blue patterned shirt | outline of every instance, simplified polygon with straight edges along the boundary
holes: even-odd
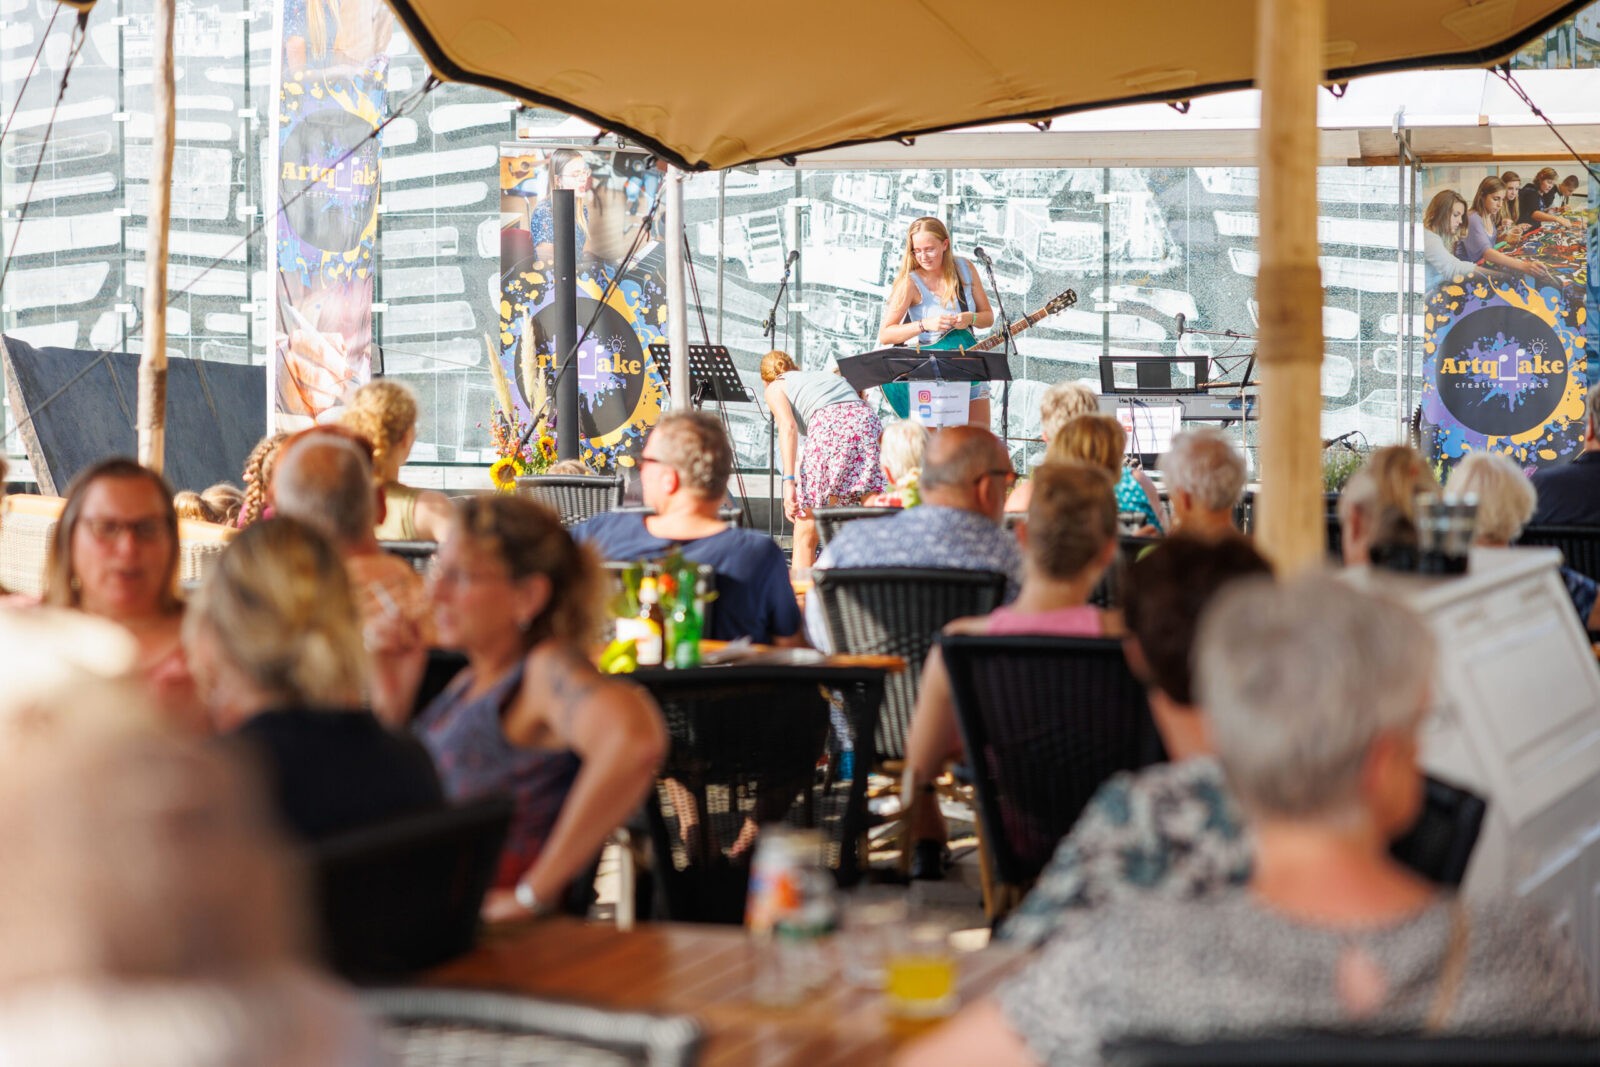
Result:
[[[1007,574],[1006,603],[1016,598],[1020,585],[1022,558],[1015,536],[982,514],[958,508],[925,503],[888,518],[846,524],[823,551],[814,568],[925,567],[997,572]],[[808,636],[815,647],[826,651],[830,648],[819,597],[807,596],[806,615]]]
[[[1115,775],[1097,791],[1027,897],[999,929],[1002,939],[1036,946],[1067,925],[1073,916],[1122,898],[1152,894],[1165,899],[1196,900],[1245,883],[1251,872],[1252,852],[1239,811],[1230,798],[1220,764],[1214,757],[1198,757]]]

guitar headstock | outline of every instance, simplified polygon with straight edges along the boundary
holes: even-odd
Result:
[[[1045,306],[1044,311],[1046,315],[1051,315],[1074,306],[1077,302],[1077,293],[1071,289],[1066,289],[1051,299]]]

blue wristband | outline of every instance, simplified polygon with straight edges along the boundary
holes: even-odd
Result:
[[[783,475],[781,480],[784,482],[792,482],[796,481],[796,477],[793,475],[789,475],[785,474],[787,475]]]

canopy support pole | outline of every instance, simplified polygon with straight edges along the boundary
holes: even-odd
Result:
[[[1322,282],[1317,256],[1317,93],[1323,72],[1324,0],[1258,0],[1256,34],[1258,86],[1262,94],[1259,145],[1260,268],[1256,284],[1260,315],[1258,350],[1262,376],[1259,447],[1262,487],[1258,544],[1283,574],[1319,565],[1325,553],[1321,465]]]
[[[669,322],[671,408],[675,411],[685,411],[691,408],[691,394],[687,356],[688,307],[685,288],[684,217],[682,183],[685,175],[675,167],[669,167],[666,177],[666,261]]]
[[[139,463],[158,473],[163,472],[167,374],[166,331],[167,277],[172,171],[175,137],[175,81],[173,47],[176,0],[154,0],[152,102],[154,119],[148,224],[147,273],[143,305],[142,350],[138,372],[137,427]]]

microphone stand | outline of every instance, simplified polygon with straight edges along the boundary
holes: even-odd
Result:
[[[781,509],[781,495],[778,491],[776,470],[778,464],[776,438],[775,417],[769,412],[769,535],[776,537],[782,523],[777,517]],[[776,349],[776,312],[784,300],[793,265],[798,257],[798,253],[793,253],[785,259],[785,266],[779,289],[768,315],[762,324],[763,335],[767,338],[770,351]]]
[[[986,256],[980,261],[984,266],[996,304],[1004,337],[1002,349],[1006,357],[1007,368],[1009,372],[1011,358],[1014,353],[1014,338],[1010,330],[1011,323],[1005,307],[1001,290],[997,283],[993,267],[992,257]],[[1011,382],[1009,376],[1002,384],[1002,437],[1009,456],[1011,449],[1011,442],[1009,418],[1009,389]]]

